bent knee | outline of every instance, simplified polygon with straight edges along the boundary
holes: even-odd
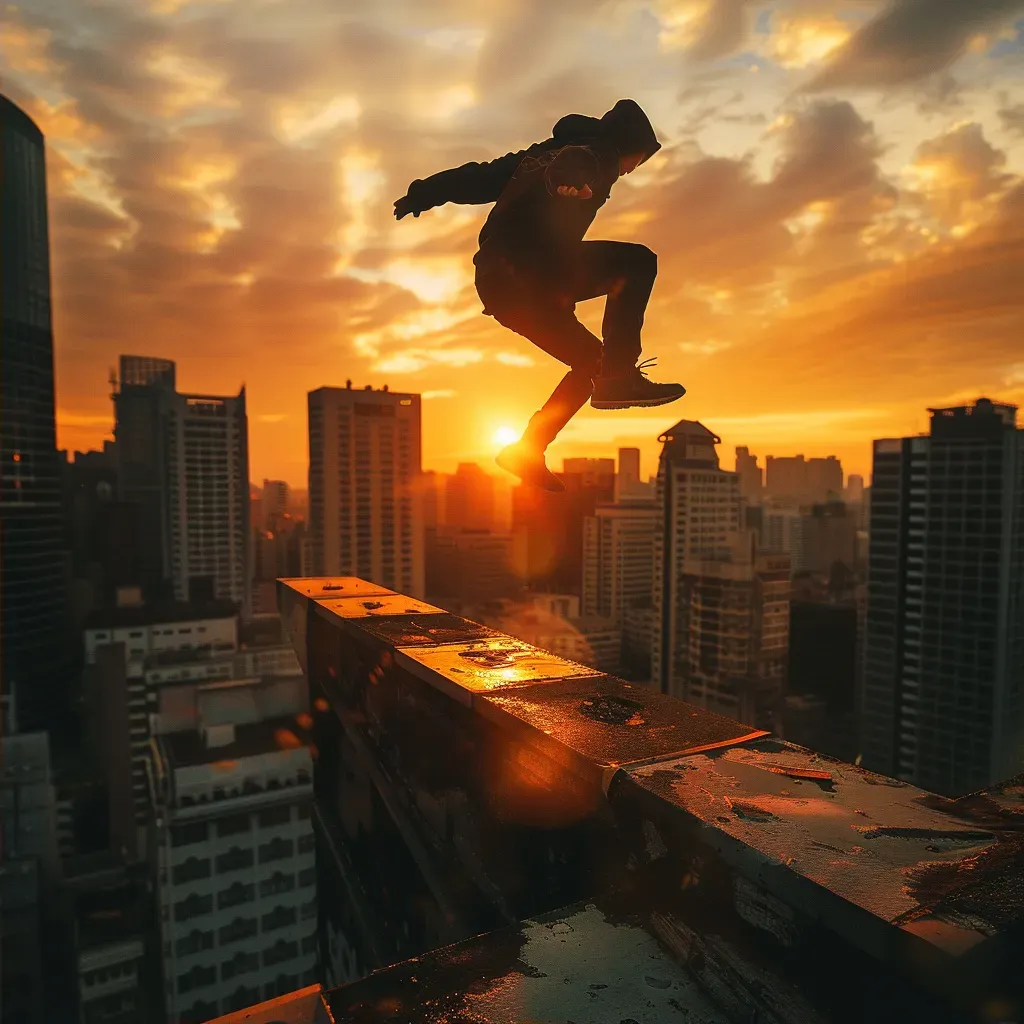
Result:
[[[632,243],[630,251],[630,260],[633,266],[640,272],[653,277],[657,275],[658,259],[657,254],[651,249],[645,245],[637,243]]]

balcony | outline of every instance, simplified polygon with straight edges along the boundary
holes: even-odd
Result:
[[[1015,1021],[1023,1020],[1024,778],[953,801],[829,758],[655,692],[585,668],[373,584],[347,579],[278,581],[283,622],[308,677],[318,757],[314,781],[320,928],[344,937],[347,959],[321,963],[328,986],[303,990],[219,1019],[217,1024],[419,1021],[704,1022]]]

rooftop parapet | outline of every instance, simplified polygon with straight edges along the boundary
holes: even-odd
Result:
[[[365,758],[405,840],[457,923],[434,934],[433,948],[469,934],[442,866],[455,860],[497,911],[490,932],[449,949],[391,950],[362,965],[368,969],[419,955],[320,996],[335,1021],[548,1020],[722,1021],[1021,1020],[1021,936],[1024,919],[1024,779],[954,801],[831,759],[640,686],[631,685],[364,581],[346,578],[278,581],[282,620],[310,682],[316,728],[335,728],[349,756]],[[556,882],[547,871],[516,871],[516,858],[539,851],[562,867]]]

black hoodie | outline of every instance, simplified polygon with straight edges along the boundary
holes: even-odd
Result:
[[[450,202],[464,204],[496,203],[480,233],[478,262],[492,255],[502,258],[523,271],[542,274],[550,272],[584,236],[619,175],[619,157],[640,152],[645,160],[662,148],[647,117],[635,101],[623,99],[600,119],[578,114],[568,114],[555,124],[550,139],[488,163],[470,163],[411,183],[408,194],[416,213]],[[581,190],[588,184],[593,194],[589,199],[558,195],[559,186],[570,185]]]

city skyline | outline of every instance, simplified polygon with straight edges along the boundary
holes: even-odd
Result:
[[[852,472],[867,472],[871,438],[925,432],[923,410],[983,395],[1021,405],[1024,385],[1017,348],[1021,322],[1014,270],[1024,248],[1024,80],[1018,71],[1023,25],[1012,6],[860,1],[851,5],[697,3],[686,0],[600,4],[567,17],[543,9],[443,6],[346,14],[316,0],[262,11],[258,30],[242,5],[108,5],[98,10],[21,5],[2,35],[6,93],[35,119],[47,137],[53,258],[59,445],[71,449],[97,448],[110,427],[101,381],[119,353],[161,354],[182,364],[184,390],[227,394],[244,382],[250,395],[255,476],[302,482],[305,392],[349,379],[425,395],[425,465],[438,468],[492,456],[498,431],[518,431],[560,368],[484,317],[472,288],[470,256],[485,207],[447,207],[395,225],[390,206],[411,180],[466,160],[491,158],[545,136],[556,117],[571,110],[597,114],[628,94],[649,109],[665,150],[619,186],[591,235],[641,241],[658,252],[660,273],[647,323],[645,352],[690,389],[677,414],[709,424],[729,447],[838,455]],[[648,460],[673,417],[585,412],[552,450],[555,459],[639,444]],[[580,307],[588,324],[600,317],[600,302]]]

